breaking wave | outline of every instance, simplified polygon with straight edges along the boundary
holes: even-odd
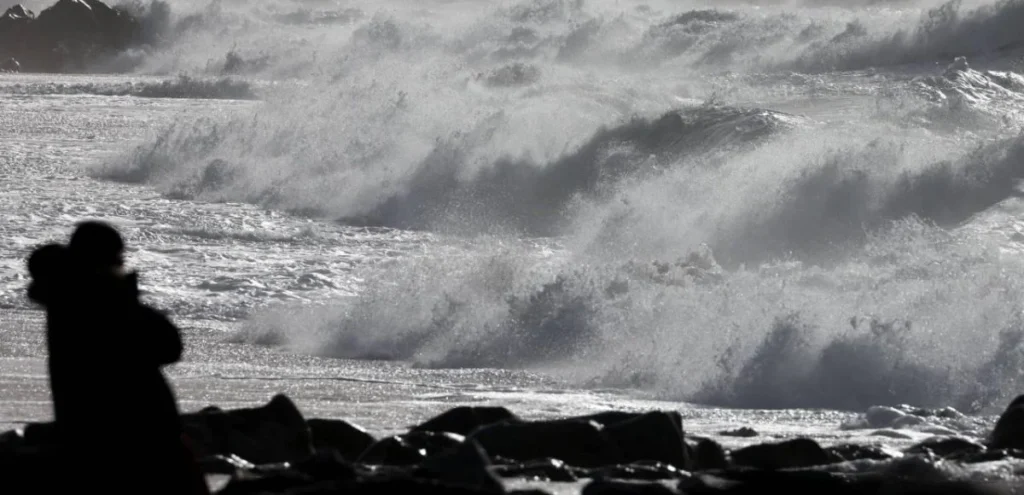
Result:
[[[571,201],[576,197],[593,198],[606,197],[616,184],[628,178],[639,180],[688,157],[713,152],[720,153],[749,146],[777,132],[795,127],[801,118],[765,110],[718,107],[699,107],[670,113],[651,119],[636,118],[616,127],[600,129],[581,145],[548,163],[535,163],[530,159],[495,156],[492,163],[472,173],[474,160],[481,161],[480,150],[500,138],[495,131],[508,123],[494,118],[483,124],[489,127],[468,136],[457,136],[439,142],[403,174],[382,180],[398,182],[399,190],[392,193],[384,186],[373,202],[337,205],[325,204],[323,196],[299,196],[280,182],[268,181],[260,183],[250,179],[243,199],[328,217],[335,217],[347,224],[422,229],[456,217],[460,227],[478,230],[484,225],[472,224],[472,218],[535,235],[557,235]],[[107,173],[108,178],[165,184],[171,194],[191,199],[232,198],[233,189],[253,168],[217,157],[224,139],[232,141],[250,135],[245,128],[231,127],[196,128],[201,134],[166,134],[152,146],[137,150],[130,167]],[[369,195],[361,189],[377,185],[343,178],[373,173],[356,164],[328,163],[309,164],[285,180],[307,186],[332,175],[338,177],[330,185],[343,197]],[[253,133],[261,132],[264,124],[255,119],[241,124]],[[191,144],[195,156],[183,164],[179,150]],[[253,146],[280,145],[285,137],[253,142]],[[309,145],[287,142],[285,147]],[[290,130],[296,139],[304,139]]]
[[[253,317],[233,339],[337,357],[407,360],[426,367],[526,367],[557,373],[586,385],[649,389],[671,397],[739,407],[822,407],[858,410],[877,404],[953,405],[973,412],[1000,405],[1018,385],[1023,356],[1021,238],[1013,212],[1024,211],[1017,182],[1024,177],[1024,83],[1005,55],[1016,49],[1023,2],[908,2],[850,9],[809,1],[753,8],[739,1],[711,9],[657,2],[624,6],[617,2],[538,0],[506,5],[436,6],[411,14],[405,10],[295,10],[287,3],[258,7],[216,3],[175,25],[186,32],[175,53],[151,53],[141,71],[302,79],[302,83],[267,92],[262,102],[235,114],[175,123],[94,173],[109,179],[150,184],[169,196],[208,201],[244,201],[355,225],[423,229],[473,238],[477,246],[464,253],[406,260],[366,269],[364,292],[317,308],[277,308]],[[953,62],[946,70],[896,67]]]
[[[952,405],[967,412],[999,407],[1018,390],[1024,355],[1021,313],[1024,287],[1015,273],[995,251],[914,219],[906,219],[875,235],[862,253],[829,270],[793,262],[768,263],[752,269],[722,270],[708,249],[665,261],[636,259],[616,265],[584,256],[540,257],[535,252],[501,251],[479,256],[397,266],[372,276],[364,294],[317,309],[279,310],[252,318],[235,340],[277,345],[333,357],[407,360],[429,367],[529,367],[557,373],[586,385],[654,390],[665,396],[711,404],[756,408],[817,407],[858,410],[877,404]]]
[[[501,8],[488,4],[431,5],[430,16],[387,1],[374,8],[311,5],[297,1],[241,3],[217,0],[176,2],[172,10],[161,2],[159,21],[149,27],[155,42],[127,53],[107,65],[149,74],[187,73],[212,75],[245,74],[273,78],[306,78],[326,74],[349,61],[353,42],[388,50],[439,47],[469,63],[558,63],[643,70],[683,67],[693,70],[782,69],[819,71],[859,69],[914,63],[944,62],[957,56],[1007,56],[1018,52],[1024,40],[1018,27],[1024,16],[1024,4],[1021,0],[869,2],[865,5],[826,1],[778,2],[750,7],[749,2],[723,2],[711,10],[698,2],[628,2],[561,0],[523,0]],[[135,7],[148,19],[147,9]]]

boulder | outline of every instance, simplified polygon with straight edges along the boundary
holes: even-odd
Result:
[[[127,16],[98,0],[59,0],[54,5],[41,11],[33,24],[37,35],[59,43],[77,41],[114,46],[126,36],[131,34],[133,20],[127,18]]]
[[[416,476],[429,478],[454,485],[470,487],[483,491],[498,494],[503,493],[505,488],[497,476],[490,469],[492,465],[491,461],[483,450],[476,442],[469,440],[425,459],[415,471]]]
[[[722,445],[710,439],[700,439],[692,449],[693,454],[691,459],[692,463],[691,470],[698,471],[725,469],[729,464],[727,453]]]
[[[19,4],[12,7],[8,8],[0,18],[0,39],[9,40],[15,39],[20,30],[32,23],[35,19],[35,14],[23,6]]]
[[[462,436],[453,433],[441,432],[417,431],[385,438],[373,444],[357,458],[357,462],[366,464],[399,466],[417,464],[423,461],[429,456],[438,454],[445,450],[459,446],[466,439]]]
[[[465,436],[480,427],[503,421],[516,421],[520,420],[507,408],[501,407],[473,406],[459,406],[448,410],[441,414],[417,426],[413,427],[411,431],[429,431],[454,433]]]
[[[345,420],[321,419],[313,418],[306,421],[310,431],[314,448],[318,450],[327,449],[336,450],[344,459],[355,460],[377,441],[366,430]]]
[[[592,421],[602,426],[607,426],[611,424],[617,423],[634,419],[643,415],[645,413],[630,412],[626,411],[610,410],[587,415],[571,417],[552,421],[556,422],[560,421],[565,422]]]
[[[572,482],[588,474],[577,469],[567,465],[562,460],[548,458],[522,462],[508,461],[494,466],[493,471],[501,477],[510,478],[524,478],[539,481]]]
[[[215,407],[209,407],[197,412],[182,415],[183,429],[197,457],[220,455],[235,455],[254,464],[267,464],[300,460],[313,454],[313,448],[309,427],[295,404],[286,395],[276,395],[264,406],[224,411]]]
[[[988,444],[989,448],[998,449],[1009,448],[1020,449],[1024,449],[1024,395],[1020,395],[1012,401],[998,419],[990,435]]]
[[[893,452],[883,447],[872,445],[843,444],[825,448],[825,452],[837,462],[863,460],[890,460],[899,456],[900,452]]]
[[[4,61],[0,71],[5,72],[15,72],[11,69],[16,65],[19,72],[21,67],[18,59],[25,49],[28,30],[35,19],[35,14],[20,4],[7,9],[0,18],[0,60]]]
[[[975,441],[960,437],[932,437],[912,446],[904,451],[906,454],[933,454],[939,457],[952,457],[967,456],[979,454],[986,450],[985,446]]]
[[[630,413],[610,411],[592,415],[545,421],[528,422],[519,420],[509,420],[480,427],[468,435],[481,445],[488,454],[518,461],[526,461],[550,458],[558,459],[576,467],[596,467],[643,461],[653,461],[672,465],[679,469],[689,469],[690,453],[684,437],[681,416],[676,412],[655,411],[644,413]]]
[[[199,470],[205,474],[217,474],[230,475],[239,471],[254,470],[257,466],[235,455],[225,455],[217,454],[210,456],[206,456],[198,460]]]
[[[871,495],[884,493],[891,495],[951,495],[955,494],[974,495],[1011,493],[1003,482],[980,483],[952,480],[946,481],[894,476],[876,473],[859,475],[855,474],[843,474],[809,470],[783,471],[749,470],[730,470],[708,475],[697,475],[679,482],[679,490],[688,495],[748,495],[774,493],[821,493],[831,495]]]
[[[592,469],[589,474],[591,478],[598,479],[626,480],[637,481],[678,480],[688,474],[672,465],[659,462],[653,462],[651,463],[637,463],[609,466]]]
[[[720,435],[725,436],[745,438],[749,438],[758,436],[758,432],[752,428],[746,427],[741,427],[741,428],[719,432]]]
[[[815,441],[807,438],[799,438],[792,440],[776,443],[768,443],[748,446],[731,453],[732,462],[736,465],[769,470],[806,467],[829,464],[837,461]]]
[[[1017,460],[1024,459],[1024,450],[1018,449],[988,449],[974,454],[964,454],[955,456],[955,461],[964,464],[968,464],[997,461],[1003,461],[1013,459]]]
[[[555,458],[577,467],[594,467],[620,463],[622,456],[617,447],[603,434],[601,425],[593,421],[572,420],[524,422],[502,422],[480,428],[467,437],[479,443],[489,455],[521,461],[549,458]]]
[[[657,411],[647,413],[628,419],[608,424],[604,427],[603,432],[619,450],[621,460],[626,463],[640,461],[656,461],[671,465],[681,470],[691,470],[690,453],[684,437],[681,415],[677,412],[668,412]]]
[[[20,62],[24,70],[35,71],[57,71],[82,70],[91,62],[105,55],[111,55],[130,46],[140,29],[140,22],[125,12],[111,7],[99,0],[58,0],[55,4],[43,10],[36,16],[30,11],[21,6],[10,7],[0,19],[0,58],[13,57]]]
[[[355,479],[359,473],[355,467],[336,450],[317,450],[313,455],[305,459],[291,464],[294,470],[316,480],[324,481],[351,480]]]
[[[294,491],[303,491],[307,488],[321,483],[348,482],[356,480],[362,474],[351,464],[341,458],[337,451],[333,450],[318,451],[311,456],[295,463],[274,465],[256,466],[243,462],[239,463],[229,458],[224,459],[235,469],[222,473],[233,476],[227,485],[217,493],[221,495],[237,495],[263,493],[290,493]]]
[[[6,60],[0,63],[0,72],[12,73],[16,73],[20,72],[21,67],[19,62],[15,58],[11,57]]]

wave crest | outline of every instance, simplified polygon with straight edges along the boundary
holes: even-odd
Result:
[[[1001,406],[1019,383],[1018,368],[1024,361],[1021,319],[1024,286],[998,263],[998,255],[981,245],[963,243],[957,235],[908,219],[875,236],[866,252],[831,270],[777,262],[750,269],[722,271],[708,249],[670,262],[633,261],[614,265],[564,253],[545,258],[532,250],[507,249],[481,256],[441,258],[396,266],[371,278],[365,293],[320,309],[273,313],[288,317],[254,318],[236,339],[259,342],[260,336],[274,335],[277,344],[336,357],[401,359],[432,367],[523,367],[546,370],[591,386],[645,388],[671,397],[722,405],[760,408],[809,407],[862,410],[870,406],[910,403],[928,407],[949,405],[972,411]]]

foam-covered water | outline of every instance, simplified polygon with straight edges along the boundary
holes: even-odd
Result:
[[[137,259],[153,282],[152,296],[180,314],[202,319],[245,319],[229,341],[276,346],[322,357],[404,361],[441,375],[485,367],[541,372],[584,390],[640,391],[658,398],[746,408],[817,408],[858,411],[877,405],[952,406],[968,412],[992,412],[1017,393],[1024,361],[1024,225],[1018,180],[1024,176],[1024,78],[1021,74],[1022,0],[954,2],[643,2],[559,0],[353,4],[342,2],[222,2],[175,4],[160,25],[168,44],[123,54],[102,68],[128,70],[130,75],[47,80],[45,76],[2,76],[0,100],[37,112],[56,100],[93,117],[110,105],[105,126],[132,120],[137,104],[177,112],[147,128],[111,132],[132,145],[92,146],[45,147],[47,116],[32,120],[36,130],[4,142],[21,155],[89,150],[87,179],[79,171],[32,177],[24,194],[39,194],[43,182],[67,188],[11,224],[13,253],[38,239],[25,233],[33,223],[61,225],[87,214],[113,215],[138,245]],[[12,260],[6,270],[7,304],[17,307],[18,269]],[[72,121],[74,139],[90,140],[88,119]],[[16,166],[46,167],[62,158],[52,154]],[[12,112],[0,125],[20,128]]]

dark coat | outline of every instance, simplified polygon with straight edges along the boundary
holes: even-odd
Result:
[[[165,315],[140,302],[136,276],[72,266],[56,247],[47,252],[35,253],[29,264],[34,278],[28,296],[45,307],[49,374],[57,438],[73,470],[109,470],[112,465],[128,479],[162,479],[168,488],[193,474],[181,474],[186,467],[179,412],[174,394],[160,368],[181,359],[182,343],[178,329]],[[187,493],[174,488],[175,493]]]

